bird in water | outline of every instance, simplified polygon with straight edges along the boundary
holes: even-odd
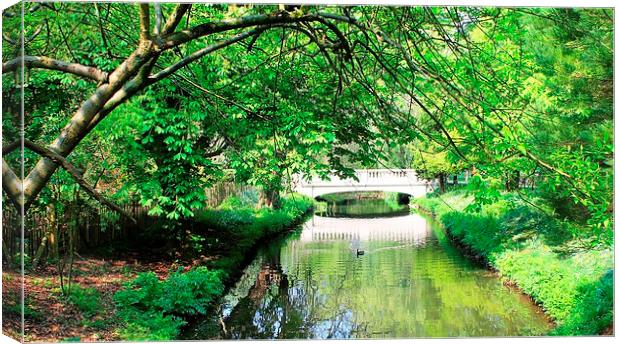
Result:
[[[357,249],[356,250],[356,254],[357,256],[364,255],[364,250],[360,250],[359,248]]]

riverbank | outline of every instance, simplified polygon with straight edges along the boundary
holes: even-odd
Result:
[[[463,190],[458,190],[443,195],[415,200],[415,205],[434,216],[443,226],[449,236],[472,255],[484,260],[489,266],[498,271],[507,282],[515,285],[536,301],[558,325],[550,334],[555,335],[582,335],[613,334],[613,249],[596,243],[596,239],[579,237],[579,228],[572,224],[558,220],[545,211],[544,207],[536,205],[537,199],[525,200],[515,194],[503,194],[497,202],[483,206],[479,213],[466,212],[465,208],[474,200]]]
[[[195,317],[207,311],[209,304],[218,298],[241,271],[244,263],[252,258],[258,245],[262,242],[294,228],[303,221],[314,205],[311,199],[297,195],[284,196],[281,209],[254,209],[231,198],[219,208],[198,213],[189,229],[190,247],[183,248],[194,253],[183,259],[176,259],[159,255],[148,256],[137,252],[115,252],[109,255],[85,254],[77,257],[74,264],[73,292],[67,297],[61,292],[57,269],[54,264],[42,266],[35,271],[28,271],[25,281],[26,297],[26,341],[66,341],[171,340],[176,339],[183,325]],[[19,274],[3,271],[3,297],[5,304],[3,311],[3,328],[6,333],[19,337],[19,333],[11,330],[19,328],[20,309],[19,304]]]
[[[207,314],[211,304],[221,297],[227,288],[243,270],[243,266],[254,255],[259,244],[270,238],[292,229],[300,223],[313,207],[313,200],[300,195],[293,194],[283,197],[281,208],[276,210],[268,208],[255,209],[235,198],[228,199],[217,209],[204,211],[196,215],[191,231],[190,238],[193,251],[200,252],[209,246],[208,251],[214,255],[211,259],[203,259],[203,265],[185,270],[181,269],[174,272],[165,280],[160,280],[152,273],[141,274],[114,295],[114,300],[117,306],[117,313],[123,322],[118,331],[121,339],[133,341],[144,340],[170,340],[177,339],[183,327],[194,319]]]

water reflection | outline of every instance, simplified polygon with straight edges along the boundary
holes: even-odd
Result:
[[[391,202],[381,199],[347,199],[335,202],[328,203],[324,211],[316,213],[318,215],[324,217],[364,218],[389,217],[404,216],[409,214],[409,207],[406,205],[400,204],[395,201]]]
[[[315,216],[306,223],[301,232],[269,245],[246,270],[242,278],[221,305],[221,336],[225,338],[384,338],[537,335],[547,332],[550,326],[542,314],[525,298],[506,287],[486,270],[472,264],[452,247],[441,231],[420,215],[407,215],[398,217],[365,219],[337,218]],[[356,255],[358,249],[364,250],[364,255]]]

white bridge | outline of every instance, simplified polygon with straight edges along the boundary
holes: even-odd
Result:
[[[352,179],[342,179],[336,176],[329,176],[329,180],[323,180],[317,177],[313,178],[309,181],[304,180],[300,177],[294,184],[294,191],[313,198],[326,194],[348,192],[376,191],[391,192],[396,192],[410,195],[415,198],[423,196],[428,193],[433,191],[437,186],[437,180],[430,181],[418,178],[414,170],[410,169],[371,169],[367,170],[356,170],[355,175],[359,181]]]

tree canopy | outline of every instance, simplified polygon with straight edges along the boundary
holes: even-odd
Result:
[[[391,167],[410,167],[435,178],[429,167],[449,173],[475,168],[479,200],[488,200],[508,179],[526,177],[535,181],[536,189],[556,204],[559,215],[577,217],[599,234],[612,231],[613,154],[613,17],[610,9],[592,9],[356,6],[352,7],[182,4],[58,3],[37,3],[25,11],[23,56],[21,46],[21,21],[17,7],[4,10],[3,65],[3,195],[19,208],[43,207],[52,197],[71,197],[81,188],[96,199],[112,204],[137,198],[154,213],[173,219],[190,217],[204,202],[204,189],[233,169],[236,180],[276,192],[286,187],[293,175],[353,175],[353,168],[387,163]],[[392,159],[394,151],[408,146],[413,162]],[[20,176],[20,127],[24,129],[24,176]],[[24,116],[21,124],[20,93],[24,96]]]

